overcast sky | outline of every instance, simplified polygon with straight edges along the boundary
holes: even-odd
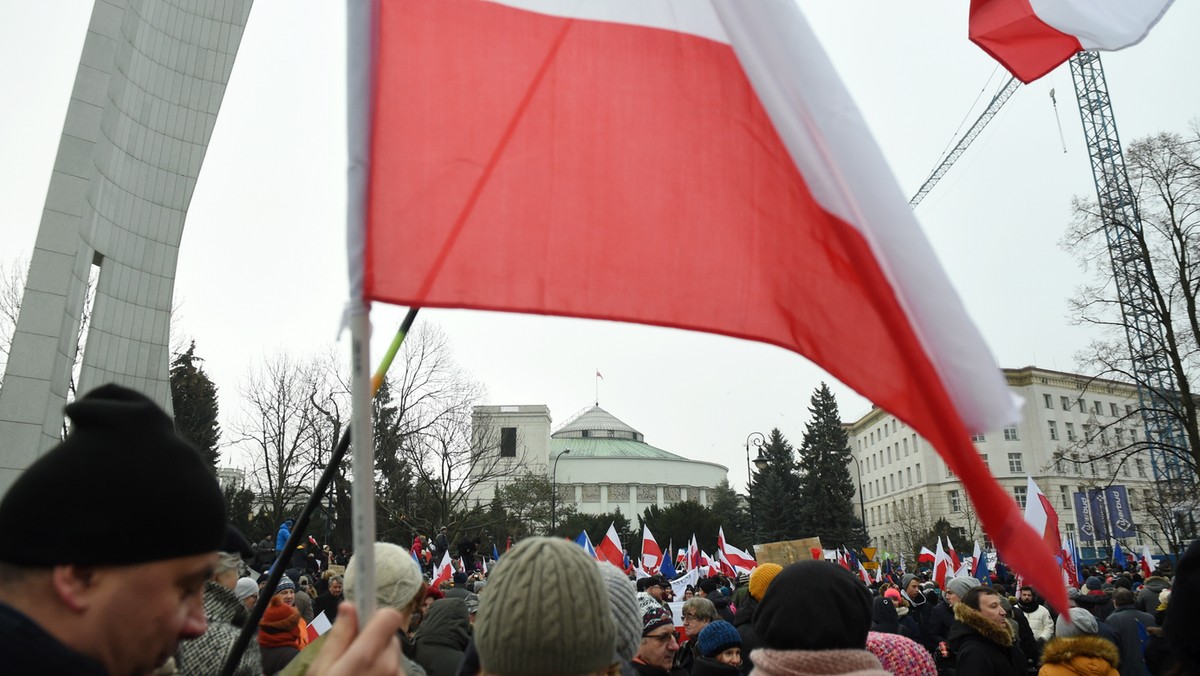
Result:
[[[219,389],[225,427],[240,410],[239,390],[251,365],[281,349],[303,357],[333,344],[347,293],[344,238],[345,158],[344,3],[333,0],[256,0],[189,214],[181,250],[176,289],[180,331],[193,339]],[[783,349],[722,337],[616,323],[446,310],[424,310],[418,321],[438,324],[449,336],[458,360],[487,387],[489,404],[549,404],[556,426],[595,400],[595,370],[601,371],[600,405],[645,434],[647,443],[684,455],[727,465],[735,487],[746,483],[744,444],[749,433],[778,427],[796,444],[802,435],[810,394],[822,379],[831,382],[847,422],[867,412],[871,404],[802,358]],[[1068,321],[1066,300],[1088,276],[1059,245],[1074,195],[1095,195],[1069,70],[1065,66],[1019,91],[915,214],[1002,367],[1031,365],[1070,371],[1090,335]],[[917,190],[959,129],[968,127],[1007,76],[967,38],[967,0],[913,3],[801,0],[801,5],[856,100],[906,194]],[[49,0],[0,4],[0,78],[5,94],[0,120],[0,260],[31,254],[92,0]],[[1200,56],[1192,44],[1200,21],[1200,2],[1177,2],[1141,45],[1102,57],[1121,138],[1126,142],[1160,131],[1184,131],[1200,114]],[[376,307],[377,356],[403,315],[403,309]]]

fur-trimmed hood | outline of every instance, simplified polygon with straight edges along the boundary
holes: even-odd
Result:
[[[1089,658],[1096,658],[1104,660],[1114,667],[1119,665],[1119,650],[1112,642],[1099,636],[1089,635],[1085,636],[1055,638],[1046,644],[1042,657],[1042,664],[1053,664],[1066,663],[1078,657]]]
[[[1013,636],[1007,624],[1002,627],[988,620],[978,611],[968,606],[964,603],[959,603],[954,606],[955,619],[963,624],[966,628],[1003,647],[1008,648],[1012,646],[1014,641]],[[951,627],[951,636],[959,632],[955,631],[959,627]]]

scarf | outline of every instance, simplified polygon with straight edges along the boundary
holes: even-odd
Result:
[[[754,668],[751,674],[757,676],[891,676],[883,668],[877,657],[867,650],[829,650],[807,651],[780,650],[761,648],[753,651],[751,656]]]

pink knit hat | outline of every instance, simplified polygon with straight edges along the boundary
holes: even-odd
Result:
[[[937,672],[936,666],[929,652],[913,640],[897,634],[882,633],[873,631],[868,634],[867,649],[878,657],[884,669],[896,676],[936,676]]]

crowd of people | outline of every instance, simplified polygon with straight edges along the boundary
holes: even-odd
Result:
[[[1069,589],[1070,607],[1061,615],[1044,604],[1033,589],[1002,578],[985,585],[970,577],[952,577],[942,587],[916,574],[871,586],[832,562],[762,563],[746,574],[694,578],[690,586],[654,575],[638,579],[563,539],[525,538],[488,567],[467,558],[450,580],[435,586],[426,553],[451,551],[447,532],[405,546],[381,542],[374,545],[375,589],[362,590],[345,554],[311,545],[302,556],[280,556],[295,523],[283,523],[270,560],[226,524],[222,492],[193,449],[175,434],[168,417],[141,395],[110,385],[67,407],[75,427],[67,439],[30,466],[0,502],[0,619],[5,674],[218,674],[243,628],[252,626],[256,640],[237,657],[235,674],[339,674],[736,676],[747,674],[1097,675],[1200,674],[1200,542],[1192,545],[1171,576],[1097,567],[1084,570],[1085,584]],[[374,594],[378,611],[361,626],[353,602],[362,593]],[[465,539],[459,555],[477,556],[478,542]],[[285,569],[278,584],[266,589],[272,567]],[[252,612],[262,595],[270,595],[260,619]],[[128,490],[117,496],[108,489],[118,478]]]

